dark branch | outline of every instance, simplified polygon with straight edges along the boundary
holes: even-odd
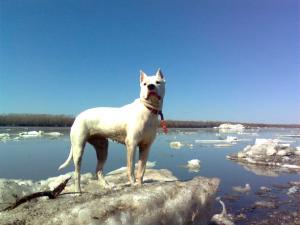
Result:
[[[43,197],[47,196],[50,199],[55,199],[64,189],[66,185],[71,178],[72,177],[68,178],[63,182],[56,187],[53,191],[46,191],[33,193],[29,195],[23,197],[17,200],[16,201],[15,203],[8,207],[2,211],[11,210],[24,203],[31,200],[39,197]]]

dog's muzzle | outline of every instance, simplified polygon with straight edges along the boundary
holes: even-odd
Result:
[[[151,84],[150,83],[147,87],[149,91],[151,91],[155,89],[155,85]]]

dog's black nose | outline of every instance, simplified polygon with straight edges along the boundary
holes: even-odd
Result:
[[[154,90],[155,89],[155,85],[151,84],[150,84],[146,87],[148,87],[148,90]]]

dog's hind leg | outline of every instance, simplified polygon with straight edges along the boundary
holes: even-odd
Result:
[[[74,173],[75,185],[75,192],[81,192],[80,181],[80,176],[81,162],[85,144],[75,144],[77,145],[72,144],[73,158],[75,169]]]
[[[96,175],[97,179],[98,177],[99,182],[102,187],[109,187],[109,185],[107,181],[105,180],[103,172],[103,168],[105,163],[107,159],[108,149],[108,140],[105,138],[95,136],[88,138],[88,143],[90,143],[95,149],[97,157]]]

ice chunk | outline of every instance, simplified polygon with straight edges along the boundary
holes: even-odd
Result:
[[[300,134],[288,134],[286,135],[280,135],[280,137],[284,137],[295,138],[300,138]]]
[[[239,186],[234,186],[232,189],[237,192],[243,193],[250,192],[251,191],[251,187],[250,184],[246,183],[248,184],[245,184],[245,187]]]
[[[277,144],[278,144],[278,140],[276,139],[270,139],[256,138],[255,143],[255,145],[270,144],[274,144],[272,143]]]
[[[299,171],[300,167],[299,165],[300,161],[300,156],[294,147],[287,145],[279,144],[280,140],[276,139],[257,139],[254,145],[250,145],[246,146],[243,150],[235,154],[230,154],[227,158],[238,161],[239,163],[252,164],[256,165],[257,167],[268,166],[273,168],[265,168],[269,173],[271,169],[277,174],[283,172],[288,172]],[[259,168],[255,169],[256,168],[251,167],[250,171],[263,171],[263,168]],[[281,169],[277,169],[274,167],[281,167]]]
[[[256,201],[254,205],[254,207],[259,208],[266,208],[273,209],[278,208],[278,207],[275,202],[271,201],[267,201],[261,200],[263,201]]]
[[[270,192],[271,190],[272,189],[264,186],[261,186],[260,189],[260,191],[265,192]]]
[[[174,142],[170,142],[169,146],[170,144],[170,148],[177,149],[179,149],[184,146],[181,142],[177,141],[172,141]]]
[[[238,138],[234,136],[227,136],[226,139],[210,140],[195,140],[195,143],[206,144],[224,143],[226,143],[235,144],[238,140]]]
[[[200,162],[202,162],[198,159],[193,159],[188,161],[186,166],[189,170],[191,172],[199,172],[200,166]]]
[[[227,147],[231,147],[234,145],[230,144],[224,143],[226,144],[214,144],[214,146],[218,148]]]
[[[19,133],[19,137],[20,136],[23,138],[27,138],[40,137],[44,132],[40,130],[38,131],[33,131],[23,132]]]
[[[13,210],[0,213],[1,223],[6,224],[13,224],[19,221],[25,221],[29,224],[62,224],[66,225],[70,224],[74,225],[81,224],[130,224],[134,225],[143,224],[159,224],[163,221],[166,224],[187,224],[191,222],[191,218],[193,218],[193,223],[201,225],[207,224],[212,215],[211,205],[215,193],[219,184],[219,179],[215,178],[210,179],[202,177],[196,177],[192,180],[183,182],[171,180],[167,182],[163,181],[172,174],[166,170],[156,170],[150,169],[146,171],[147,181],[142,187],[130,186],[122,186],[123,179],[127,177],[126,172],[120,174],[112,175],[106,178],[115,181],[118,189],[114,190],[100,189],[97,180],[91,180],[87,183],[82,185],[84,191],[82,195],[76,196],[66,193],[62,195],[56,200],[42,200],[32,201],[20,206]],[[6,192],[6,189],[1,189],[1,193]]]
[[[10,139],[10,134],[8,133],[0,133],[0,141],[6,142],[6,141]]]
[[[227,142],[232,143],[233,142],[237,142],[238,140],[238,138],[234,136],[227,136],[226,141]]]
[[[287,194],[290,195],[295,194],[298,190],[299,188],[296,186],[292,186],[294,187],[289,188]]]
[[[230,133],[232,133],[243,132],[245,128],[244,125],[240,124],[222,124],[217,128],[219,128],[219,132]]]
[[[279,156],[284,156],[292,154],[293,153],[289,151],[282,149],[284,150],[280,150],[275,154]]]
[[[269,139],[257,138],[255,141],[255,145],[269,145],[273,144],[277,145],[279,144],[283,147],[290,147],[290,144],[288,143],[283,143],[285,142],[289,142],[289,141],[277,139]]]
[[[300,166],[298,165],[284,164],[283,163],[282,167],[293,169],[300,169]]]
[[[5,138],[9,138],[10,134],[9,136],[9,133],[0,133],[0,139]]]
[[[210,144],[219,143],[223,143],[227,141],[223,140],[219,140],[221,139],[217,140],[195,140],[195,143],[204,144]]]
[[[43,134],[47,136],[56,137],[63,136],[63,133],[57,132],[46,132]]]

